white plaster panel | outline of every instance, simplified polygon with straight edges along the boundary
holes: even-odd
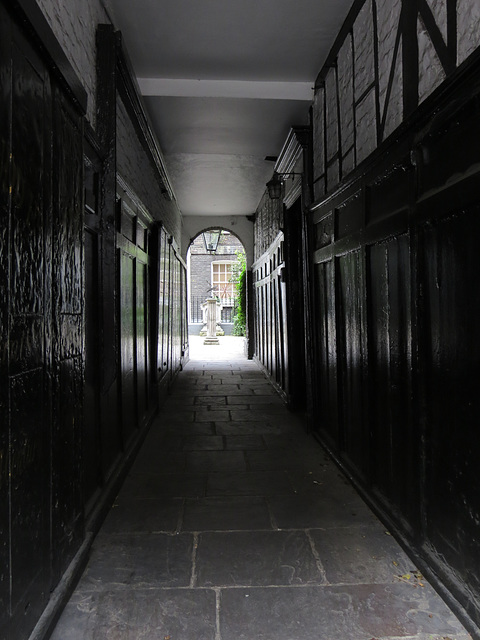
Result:
[[[338,80],[340,107],[340,123],[342,156],[351,148],[354,142],[354,136],[353,81],[353,63],[352,40],[350,35],[348,35],[338,55]]]
[[[271,200],[265,193],[256,211],[254,235],[254,260],[257,260],[269,247],[278,234],[283,222],[282,217],[283,205],[281,200]]]
[[[372,89],[357,107],[356,112],[356,140],[357,162],[364,160],[370,153],[374,151],[377,145],[376,126],[376,119],[375,96],[374,89]]]
[[[344,177],[354,170],[355,166],[355,158],[354,149],[352,149],[343,157],[342,164],[342,177]]]
[[[314,183],[314,197],[315,201],[319,201],[320,200],[324,197],[325,193],[325,179],[326,178],[322,177]]]
[[[417,20],[417,30],[419,54],[419,102],[421,102],[433,92],[444,80],[446,76],[429,35],[420,18]]]
[[[396,64],[393,83],[389,101],[387,107],[385,122],[384,133],[383,137],[384,139],[394,131],[401,123],[403,119],[403,77],[402,54],[402,43],[400,43]]]
[[[355,100],[358,100],[362,95],[374,81],[374,47],[373,28],[371,0],[367,0],[358,15],[353,28],[355,59]]]
[[[445,43],[447,43],[447,0],[426,0],[435,18],[436,23],[444,39]]]
[[[314,177],[315,179],[324,174],[325,170],[324,130],[324,88],[317,90],[314,100],[313,107],[313,149]]]
[[[122,101],[117,98],[117,171],[126,181],[154,219],[161,220],[170,234],[174,236],[177,243],[181,248],[181,214],[175,201],[168,202],[161,193],[161,188],[152,165],[145,153]]]
[[[335,69],[331,68],[328,73],[325,81],[326,101],[326,132],[327,160],[331,159],[338,151],[338,111],[337,96],[336,73]]]
[[[327,172],[327,191],[330,192],[337,186],[340,180],[339,169],[339,164],[338,159],[332,163],[332,165],[328,167]]]
[[[96,65],[96,29],[98,24],[110,22],[99,0],[75,0],[75,2],[58,2],[58,0],[37,0],[38,4],[67,57],[82,83],[88,95],[87,118],[92,126],[95,127]]]
[[[398,32],[402,5],[401,0],[377,0],[377,21],[378,43],[379,67],[378,73],[379,77],[379,88],[380,110],[382,115],[384,111],[386,95],[393,60],[396,37]],[[398,79],[396,76],[393,83],[398,84]]]
[[[457,42],[458,64],[460,64],[480,46],[480,0],[457,0]]]

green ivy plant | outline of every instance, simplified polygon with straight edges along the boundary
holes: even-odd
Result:
[[[233,322],[233,326],[232,335],[237,336],[244,336],[246,327],[246,262],[245,253],[236,251],[237,258],[235,262],[232,266],[232,271],[231,280],[234,284],[237,295],[237,304]]]

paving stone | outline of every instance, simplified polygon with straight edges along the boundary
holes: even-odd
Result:
[[[311,464],[308,471],[300,471],[292,468],[287,469],[287,473],[295,489],[298,494],[316,494],[323,495],[327,494],[339,501],[350,504],[354,504],[363,502],[359,495],[336,467],[325,466],[322,464]]]
[[[282,472],[240,472],[231,473],[220,472],[209,474],[207,486],[207,496],[247,495],[264,496],[287,496],[293,494],[293,489],[286,474]]]
[[[362,526],[376,522],[376,518],[363,502],[354,505],[342,504],[329,495],[298,495],[279,498],[274,496],[269,499],[269,503],[276,522],[281,529],[313,528],[329,528]]]
[[[246,465],[243,452],[239,451],[197,451],[186,453],[186,459],[187,471],[193,472],[206,471],[220,471],[229,470],[233,472],[246,470]]]
[[[182,385],[177,382],[173,386],[170,392],[173,397],[182,397],[187,396],[187,397],[206,394],[207,390],[206,382],[195,384]]]
[[[184,531],[248,530],[271,529],[271,524],[267,505],[264,498],[237,496],[229,496],[227,497],[214,497],[194,500],[186,499],[182,527]]]
[[[265,435],[264,440],[268,449],[276,449],[297,450],[304,447],[317,449],[322,461],[328,460],[329,463],[333,465],[328,458],[319,445],[312,437],[301,431],[300,432],[277,435]]]
[[[230,420],[230,412],[227,410],[222,410],[210,411],[206,410],[202,411],[197,410],[195,413],[195,422],[211,422],[215,420],[224,421]]]
[[[414,588],[420,581],[415,579],[416,569],[412,562],[379,522],[378,526],[371,526],[360,528],[346,529],[312,530],[310,534],[316,549],[324,567],[327,579],[331,583],[384,583],[401,581],[403,576],[407,576]]]
[[[227,405],[238,405],[245,404],[249,406],[255,405],[283,406],[282,401],[277,395],[262,395],[256,396],[252,394],[248,394],[244,396],[241,395],[241,389],[240,391],[240,395],[236,396],[227,396]]]
[[[166,432],[173,433],[183,435],[215,435],[215,431],[213,421],[204,422],[200,422],[179,424],[167,425],[166,428]]]
[[[261,435],[229,435],[227,436],[223,436],[225,440],[225,448],[228,450],[265,450],[265,444]]]
[[[135,590],[84,594],[79,592],[72,598],[59,622],[51,640],[137,640],[141,639],[160,640],[167,638],[174,640],[216,640],[216,593],[210,590],[174,589],[133,589]]]
[[[308,470],[315,467],[318,463],[318,457],[310,452],[301,452],[294,450],[287,451],[285,450],[269,450],[265,451],[250,451],[246,453],[248,468],[255,470],[280,469],[291,469]]]
[[[165,401],[162,407],[162,414],[165,412],[171,412],[180,410],[184,410],[188,407],[195,404],[197,396],[196,396],[188,391],[181,395],[176,395],[168,396]]]
[[[167,412],[163,413],[163,421],[162,421],[164,425],[169,425],[189,423],[193,422],[194,420],[195,413],[192,406],[191,410]]]
[[[204,396],[197,396],[195,399],[195,405],[226,405],[226,397],[222,396],[210,396],[206,395]]]
[[[254,405],[251,410],[241,410],[236,407],[232,406],[230,412],[232,421],[242,422],[243,421],[272,423],[284,428],[287,431],[300,430],[302,426],[301,419],[296,416],[291,416],[286,413],[285,410],[279,411],[275,409],[270,409],[260,410]]]
[[[323,570],[318,566],[306,534],[302,532],[260,531],[246,532],[225,532],[203,533],[199,535],[196,563],[197,585],[202,586],[255,586],[320,584],[324,582]]]
[[[208,383],[208,390],[207,395],[212,396],[219,395],[224,396],[231,395],[235,395],[240,392],[239,386],[234,384],[217,384],[217,385]]]
[[[147,499],[131,498],[124,498],[120,496],[116,500],[102,526],[102,533],[176,532],[183,510],[183,499],[161,499],[151,498]]]
[[[132,466],[130,473],[135,475],[153,473],[159,474],[179,473],[185,471],[186,464],[185,459],[185,454],[180,452],[170,450],[166,447],[160,451],[155,447],[147,445],[143,447]]]
[[[215,430],[218,435],[253,435],[276,434],[280,434],[284,432],[285,428],[279,425],[268,422],[244,421],[239,422],[231,420],[231,422],[221,421],[215,421]]]
[[[305,587],[230,589],[222,591],[220,619],[221,640],[249,640],[256,637],[265,640],[277,640],[284,637],[293,640],[365,640],[384,638],[407,638],[411,640],[425,636],[420,634],[439,634],[457,639],[469,637],[431,588],[415,589],[405,584],[392,585],[367,585],[336,587]]]
[[[186,533],[171,535],[163,533],[147,534],[101,534],[95,540],[87,567],[79,587],[82,591],[104,589],[130,589],[135,586],[148,587],[188,587],[191,581],[192,567],[193,535]]]
[[[181,434],[173,432],[166,432],[161,442],[157,448],[156,446],[157,454],[158,454],[159,449],[170,452],[179,452],[182,450],[184,437]],[[151,451],[154,450],[153,443],[153,438],[149,438],[148,435],[141,450]]]
[[[129,496],[142,498],[161,497],[196,497],[205,495],[207,478],[206,474],[189,474],[183,473],[173,474],[159,474],[148,473],[129,476],[122,487],[121,494],[123,498]]]
[[[224,440],[222,436],[210,436],[195,435],[191,436],[182,436],[182,449],[185,451],[216,451],[224,449]]]

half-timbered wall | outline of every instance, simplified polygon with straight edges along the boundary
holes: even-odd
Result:
[[[478,2],[385,2],[369,0],[356,4],[352,20],[343,33],[328,69],[321,72],[313,111],[316,203],[311,209],[315,311],[314,428],[384,516],[386,522],[407,542],[439,589],[457,599],[468,612],[471,625],[480,625],[480,584],[474,568],[480,564],[478,537],[480,493],[478,424],[480,420],[478,395],[480,343],[476,321],[480,308],[477,279],[480,268],[478,249],[480,198],[480,90],[479,33],[468,33],[479,10]]]
[[[406,120],[480,45],[480,6],[477,0],[357,0],[341,32],[325,66],[317,78],[313,110],[314,144],[314,191],[317,200],[330,193],[364,160]]]
[[[260,203],[255,215],[254,238],[254,261],[258,260],[269,248],[275,240],[283,225],[283,203],[278,200],[271,200],[266,193]]]

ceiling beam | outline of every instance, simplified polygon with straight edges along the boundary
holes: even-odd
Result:
[[[281,100],[291,100],[311,102],[313,98],[313,82],[279,82],[257,81],[208,80],[182,79],[138,78],[138,82],[142,95],[147,96],[213,98],[258,99]]]

